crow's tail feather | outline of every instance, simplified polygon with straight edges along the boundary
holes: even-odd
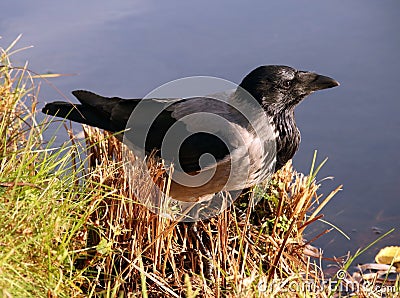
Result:
[[[67,119],[78,123],[85,124],[103,129],[112,132],[116,132],[114,127],[109,119],[105,119],[103,114],[100,118],[95,109],[89,106],[77,104],[72,104],[67,102],[57,101],[56,102],[48,103],[42,110],[43,113],[50,115]]]

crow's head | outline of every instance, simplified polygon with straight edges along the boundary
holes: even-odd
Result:
[[[248,92],[269,112],[275,113],[292,108],[308,95],[315,91],[334,87],[340,85],[337,81],[329,77],[310,72],[297,70],[288,66],[270,65],[258,67],[248,74],[243,80],[239,86],[243,88]]]

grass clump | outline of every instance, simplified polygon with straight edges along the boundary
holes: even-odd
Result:
[[[86,249],[85,232],[84,225],[88,217],[96,207],[96,198],[106,196],[103,190],[90,187],[80,177],[84,171],[83,166],[73,167],[70,162],[77,153],[76,147],[67,144],[55,150],[43,145],[42,134],[46,127],[36,121],[36,103],[38,88],[32,75],[26,70],[26,66],[21,68],[13,67],[10,61],[12,47],[5,49],[0,48],[0,256],[0,296],[5,297],[71,297],[83,293],[79,287],[85,278],[76,272],[75,264],[80,251]]]

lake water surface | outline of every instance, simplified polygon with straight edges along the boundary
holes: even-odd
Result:
[[[320,1],[316,0],[260,1],[157,1],[131,0],[103,1],[36,1],[20,0],[2,2],[0,25],[1,47],[7,47],[21,32],[24,36],[18,45],[35,47],[14,56],[14,65],[21,65],[28,59],[30,69],[38,73],[52,72],[78,74],[51,80],[51,84],[42,84],[40,104],[61,98],[52,84],[71,99],[70,91],[77,89],[88,89],[107,96],[141,97],[162,84],[181,77],[200,75],[216,76],[238,83],[251,69],[263,64],[283,64],[306,70],[311,70],[333,77],[341,83],[340,87],[315,93],[297,108],[297,121],[302,133],[301,148],[293,160],[297,171],[308,172],[314,150],[318,149],[318,161],[328,157],[328,162],[317,176],[321,179],[331,176],[335,179],[322,182],[322,193],[327,194],[339,184],[344,184],[343,190],[324,208],[325,219],[343,230],[352,240],[347,240],[335,230],[314,243],[324,249],[327,256],[339,256],[367,245],[382,233],[392,228],[397,230],[360,258],[359,262],[371,261],[377,249],[385,245],[400,245],[400,160],[398,156],[400,147],[400,97],[398,93],[400,84],[400,2],[395,0]],[[311,229],[309,239],[317,230],[329,227],[322,224]]]

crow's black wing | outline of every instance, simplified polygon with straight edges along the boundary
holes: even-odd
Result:
[[[156,148],[157,154],[165,160],[174,163],[175,169],[187,172],[195,172],[212,165],[226,158],[231,150],[232,140],[228,141],[224,140],[223,134],[226,133],[226,127],[230,127],[228,120],[225,119],[229,113],[229,108],[227,104],[211,98],[201,97],[196,98],[176,99],[144,99],[142,103],[136,108],[129,123],[130,131],[125,135],[129,141],[140,147],[140,142],[145,139],[145,148],[147,153]],[[155,118],[154,114],[154,109],[159,112]],[[202,161],[200,166],[200,159],[203,155],[206,156]],[[221,126],[221,121],[226,123]],[[147,125],[151,122],[150,127]],[[230,136],[231,139],[236,137]]]
[[[145,149],[148,154],[156,149],[157,155],[177,165],[179,160],[180,168],[186,172],[195,172],[201,169],[199,162],[200,157],[207,153],[212,155],[215,159],[206,161],[202,166],[208,166],[226,157],[229,153],[229,144],[226,144],[212,133],[219,128],[217,124],[207,121],[202,114],[207,112],[221,115],[225,117],[229,112],[226,108],[226,104],[208,98],[168,99],[124,99],[116,97],[104,97],[88,91],[78,90],[71,92],[82,104],[75,104],[59,101],[47,104],[42,111],[47,114],[68,119],[72,121],[100,128],[112,132],[119,132],[129,129],[144,135],[138,138],[145,137]],[[171,128],[173,132],[178,131],[186,136],[181,144],[169,142],[170,146],[165,146],[162,152],[163,143],[178,135],[174,134],[166,135]],[[185,119],[182,118],[199,112],[198,117]],[[156,117],[149,116],[155,108],[158,112]],[[141,146],[143,142],[136,143],[137,137],[132,141],[136,146]],[[122,140],[123,133],[117,136]],[[129,121],[131,114],[134,119]],[[136,112],[132,115],[136,107]]]

